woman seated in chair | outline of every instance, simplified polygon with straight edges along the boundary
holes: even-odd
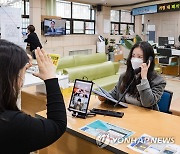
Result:
[[[152,47],[149,43],[145,42],[141,42],[136,44],[132,47],[127,60],[127,68],[125,73],[121,74],[118,83],[110,93],[114,99],[119,100],[129,85],[131,85],[130,86],[122,101],[127,103],[132,104],[139,106],[150,108],[155,110],[159,110],[158,106],[157,104],[161,97],[163,93],[166,83],[164,79],[154,71],[155,62],[154,61],[154,57],[155,57],[153,48]],[[107,102],[105,98],[99,96],[99,100],[105,102]],[[139,73],[135,73],[135,69],[139,68],[140,66],[141,70]],[[152,56],[152,61],[148,60],[150,56],[151,58]],[[148,64],[145,63],[148,61]]]

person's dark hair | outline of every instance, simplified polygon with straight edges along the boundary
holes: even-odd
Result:
[[[29,33],[33,33],[35,31],[35,27],[32,25],[30,25],[26,28],[31,32]]]
[[[81,102],[81,99],[80,98],[76,101]]]
[[[53,22],[55,25],[55,21],[51,21],[51,25]]]
[[[0,39],[0,111],[9,110],[18,110],[16,103],[17,101],[18,95],[20,90],[18,84],[19,71],[25,66],[29,59],[26,53],[22,48],[18,46],[13,43],[9,42],[5,40]]]
[[[134,49],[140,47],[143,52],[143,61],[144,63],[148,61],[149,57],[152,56],[153,58],[153,59],[148,70],[148,72],[147,77],[149,81],[152,76],[154,72],[155,63],[154,59],[155,59],[154,51],[151,45],[147,42],[144,42],[144,41],[135,44],[130,51],[127,61],[127,68],[124,76],[121,83],[120,88],[121,93],[123,93],[127,87],[133,79],[135,76],[134,71],[132,67],[131,61],[132,55]],[[139,94],[137,90],[136,85],[140,83],[141,77],[140,75],[132,84],[127,92],[131,95],[135,97],[139,98]]]

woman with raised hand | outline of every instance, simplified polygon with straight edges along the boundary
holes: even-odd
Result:
[[[66,112],[63,97],[59,87],[58,80],[55,76],[55,69],[50,58],[45,51],[38,48],[35,52],[37,58],[37,62],[39,67],[39,73],[33,74],[45,81],[47,96],[47,119],[41,119],[32,117],[26,114],[19,110],[16,104],[18,96],[23,85],[26,70],[31,66],[29,63],[29,59],[27,55],[23,49],[16,45],[12,43],[5,40],[0,40],[0,143],[1,147],[0,149],[0,153],[12,154],[13,153],[23,154],[43,148],[53,143],[65,132],[67,123]]]

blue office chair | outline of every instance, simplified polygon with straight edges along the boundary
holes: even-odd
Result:
[[[164,90],[164,92],[159,102],[158,103],[159,108],[160,112],[168,113],[171,114],[171,112],[169,110],[172,98],[173,92],[166,90]]]

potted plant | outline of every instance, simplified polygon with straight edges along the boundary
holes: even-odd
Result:
[[[131,49],[135,43],[141,42],[142,40],[140,36],[138,35],[137,35],[132,39],[136,40],[134,42],[130,40],[127,40],[124,36],[123,38],[123,42],[125,43],[121,44],[126,48],[130,50],[131,50]]]
[[[131,40],[126,38],[124,35],[121,39],[121,40],[122,43],[120,44],[124,47],[123,51],[123,55],[125,62],[127,60],[129,53],[134,44],[143,40],[141,38],[139,35],[136,35],[133,39],[134,41]]]
[[[108,50],[109,60],[114,61],[114,57],[115,43],[115,39],[110,39],[110,45],[108,46]]]
[[[105,38],[105,53],[108,54],[108,47],[109,39],[107,38]]]

